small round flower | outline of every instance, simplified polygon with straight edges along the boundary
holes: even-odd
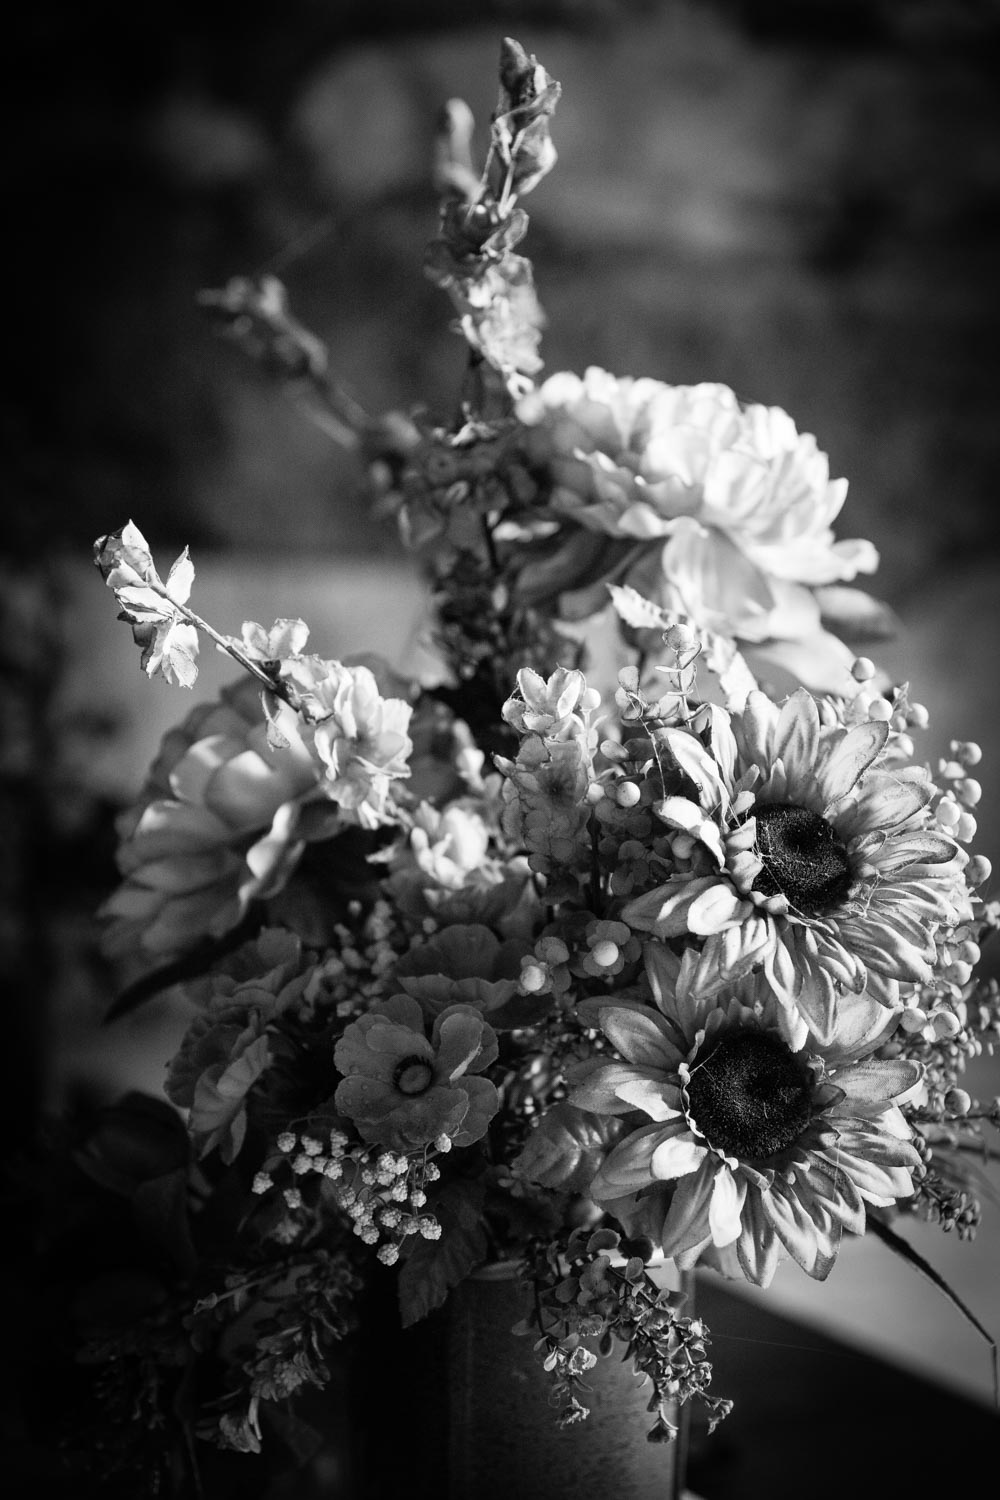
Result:
[[[702,984],[715,987],[754,966],[762,966],[773,991],[788,1005],[800,1007],[817,1036],[827,1040],[834,1034],[838,995],[860,990],[895,1009],[907,987],[931,980],[949,930],[972,914],[964,872],[968,859],[929,810],[936,789],[922,768],[878,764],[890,730],[875,720],[850,726],[821,723],[816,701],[802,689],[779,706],[753,691],[741,713],[706,710],[704,739],[687,727],[658,730],[661,752],[682,770],[688,793],[667,796],[655,808],[662,821],[695,840],[690,865],[626,904],[620,916],[633,927],[661,938],[692,937],[702,942]]]
[[[417,1150],[443,1138],[461,1147],[482,1138],[500,1103],[494,1083],[477,1075],[497,1057],[496,1035],[478,1011],[467,1005],[449,1006],[436,1017],[430,1038],[425,1035],[423,1011],[415,998],[400,994],[381,1002],[346,1028],[333,1053],[336,1066],[344,1076],[334,1096],[337,1111],[351,1119],[364,1139],[403,1152]]]
[[[587,1191],[620,1219],[630,1234],[646,1234],[683,1268],[734,1245],[739,1268],[750,1282],[767,1285],[781,1256],[788,1254],[812,1277],[824,1280],[835,1262],[842,1234],[863,1232],[866,1203],[884,1207],[913,1194],[912,1170],[921,1162],[898,1102],[920,1085],[920,1067],[903,1059],[881,1062],[863,1054],[873,1041],[870,1023],[873,1008],[861,997],[852,997],[853,1018],[846,1044],[796,1046],[784,1011],[755,979],[736,994],[705,1000],[694,999],[685,985],[655,985],[661,1010],[588,1002],[622,1060],[592,1065],[569,1095],[573,1104],[594,1113],[648,1118],[617,1142],[598,1169]]]
[[[777,408],[742,404],[728,386],[708,383],[675,387],[650,379],[618,378],[592,367],[582,376],[556,373],[518,403],[517,414],[525,428],[523,441],[533,472],[545,474],[545,498],[554,513],[572,524],[565,547],[566,567],[541,570],[564,591],[590,584],[602,561],[623,582],[700,627],[757,646],[773,644],[775,657],[804,684],[848,693],[854,654],[823,627],[814,589],[875,571],[879,557],[869,541],[835,541],[831,527],[845,502],[847,482],[830,478],[828,461],[811,435],[799,433],[790,417]],[[581,532],[593,535],[594,547],[582,545]]]

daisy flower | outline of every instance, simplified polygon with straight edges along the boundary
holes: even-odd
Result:
[[[665,797],[654,810],[675,835],[678,869],[662,884],[625,904],[620,917],[632,927],[664,939],[690,937],[702,942],[701,985],[715,991],[754,965],[762,967],[774,992],[787,1005],[800,1007],[817,1037],[828,1041],[834,1033],[838,995],[864,990],[889,1008],[897,1008],[908,987],[932,979],[941,945],[953,927],[971,915],[964,851],[938,826],[928,805],[937,791],[924,769],[880,762],[889,731],[884,722],[822,724],[816,701],[802,689],[779,706],[754,691],[739,714],[709,706],[698,719],[703,735],[686,726],[655,730],[658,753],[682,791]]]
[[[586,1065],[569,1102],[599,1115],[647,1117],[611,1149],[586,1191],[635,1234],[644,1234],[685,1269],[706,1255],[730,1266],[734,1257],[747,1280],[767,1286],[781,1257],[790,1256],[814,1279],[825,1279],[834,1264],[844,1232],[860,1235],[865,1228],[865,1203],[886,1207],[914,1193],[911,1173],[921,1161],[898,1103],[920,1085],[920,1068],[903,1058],[883,1062],[866,1054],[894,1019],[863,995],[846,1002],[843,1038],[826,1046],[790,1034],[787,1013],[756,977],[725,996],[699,999],[689,981],[698,959],[690,950],[680,970],[664,944],[647,944],[648,974],[659,1009],[591,1001],[586,1005],[622,1060]]]
[[[846,498],[847,480],[830,478],[828,459],[810,434],[800,434],[791,418],[781,409],[742,404],[731,389],[717,382],[674,387],[652,379],[618,378],[596,367],[583,375],[556,373],[517,404],[529,467],[545,476],[546,502],[563,519],[575,524],[566,540],[567,559],[578,555],[585,577],[561,579],[562,589],[593,583],[599,553],[582,545],[577,526],[600,542],[606,566],[616,568],[616,578],[673,613],[680,613],[704,630],[739,640],[816,690],[851,692],[852,652],[824,628],[816,587],[843,583],[876,569],[879,556],[869,541],[835,539],[831,528]]]

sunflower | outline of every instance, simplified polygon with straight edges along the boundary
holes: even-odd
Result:
[[[676,835],[677,868],[664,883],[626,903],[620,917],[635,929],[666,939],[693,938],[702,945],[699,986],[714,993],[753,966],[761,967],[781,1002],[801,1009],[815,1035],[826,1042],[834,1035],[838,995],[863,991],[894,1010],[914,985],[931,981],[947,933],[972,913],[964,872],[968,856],[937,823],[930,806],[938,790],[925,770],[885,761],[888,726],[883,722],[822,723],[816,701],[801,689],[779,706],[754,691],[739,714],[708,706],[691,726],[656,729],[657,750],[683,792],[665,797],[654,810]]]
[[[587,1063],[570,1094],[570,1103],[599,1115],[645,1115],[648,1119],[614,1145],[589,1184],[588,1195],[619,1219],[630,1234],[646,1235],[683,1269],[706,1256],[731,1266],[733,1257],[747,1280],[768,1285],[779,1260],[788,1254],[814,1279],[825,1279],[834,1264],[843,1233],[861,1234],[865,1226],[865,1203],[885,1207],[913,1193],[912,1170],[921,1162],[898,1102],[920,1084],[920,1066],[903,1059],[875,1060],[869,1052],[894,1024],[892,1015],[863,995],[847,999],[842,1038],[823,1047],[810,1038],[803,1046],[790,1030],[788,1014],[756,975],[725,996],[699,999],[690,982],[698,960],[691,949],[680,966],[664,944],[647,943],[647,969],[657,1007],[589,1001],[586,1006],[623,1061]]]

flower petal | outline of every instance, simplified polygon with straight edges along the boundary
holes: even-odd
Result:
[[[727,928],[741,924],[753,909],[752,903],[742,900],[728,883],[718,881],[698,895],[687,911],[687,925],[690,932],[699,935],[715,935]]]
[[[827,817],[837,803],[847,796],[884,747],[890,727],[885,723],[870,721],[850,729],[819,767],[817,774],[817,784],[824,802],[823,815]]]
[[[787,699],[781,709],[775,731],[773,757],[782,760],[791,786],[797,788],[800,781],[805,785],[807,779],[812,782],[819,743],[820,727],[817,706],[811,694],[801,689]]]
[[[923,1072],[917,1063],[902,1058],[877,1061],[869,1060],[833,1070],[831,1076],[836,1085],[843,1090],[850,1100],[868,1105],[895,1102],[919,1084]]]
[[[708,1148],[697,1144],[689,1132],[666,1139],[654,1150],[650,1163],[654,1179],[666,1180],[684,1176],[697,1170],[708,1154]]]
[[[741,1229],[741,1214],[747,1191],[747,1183],[737,1179],[728,1167],[722,1166],[716,1172],[709,1211],[709,1223],[714,1244],[721,1247],[732,1243],[738,1239]]]
[[[655,1180],[651,1165],[653,1154],[663,1142],[682,1132],[689,1132],[686,1122],[682,1119],[663,1123],[653,1123],[634,1132],[616,1145],[599,1168],[591,1183],[590,1194],[596,1200],[622,1197],[651,1185]]]
[[[678,1183],[663,1225],[661,1248],[667,1257],[677,1257],[693,1247],[711,1241],[709,1218],[714,1178],[719,1159],[710,1153],[702,1162],[698,1170],[682,1178]]]
[[[666,1021],[650,1009],[644,1012],[608,1004],[598,1011],[598,1023],[605,1035],[627,1062],[668,1072],[675,1068],[680,1060],[680,1055],[670,1035]]]

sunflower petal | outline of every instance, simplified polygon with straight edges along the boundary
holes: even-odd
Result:
[[[658,1145],[651,1158],[652,1175],[658,1180],[667,1180],[685,1176],[697,1170],[708,1155],[708,1147],[699,1145],[688,1132],[667,1138]]]
[[[719,1158],[710,1155],[701,1164],[697,1171],[682,1178],[678,1183],[663,1225],[661,1247],[665,1256],[675,1258],[692,1247],[711,1240],[709,1216],[715,1166]]]
[[[672,795],[655,804],[654,809],[657,816],[669,827],[685,832],[703,844],[711,853],[717,865],[721,867],[725,862],[725,850],[719,825],[715,820],[707,816],[699,806],[687,798]]]
[[[918,1064],[903,1058],[876,1061],[865,1061],[834,1070],[832,1076],[837,1086],[843,1090],[851,1102],[859,1102],[866,1105],[888,1103],[898,1099],[920,1083],[922,1072]]]
[[[761,1203],[771,1225],[787,1251],[808,1275],[819,1280],[825,1279],[834,1264],[837,1247],[828,1229],[824,1230],[822,1212],[811,1216],[795,1189],[780,1181],[776,1181],[771,1190],[761,1194]]]
[[[667,1022],[650,1009],[643,1013],[629,1008],[607,1005],[598,1011],[598,1025],[626,1061],[647,1068],[669,1071],[676,1067],[681,1058],[667,1031]]]
[[[715,876],[697,878],[675,877],[627,903],[620,913],[621,920],[637,931],[649,932],[660,938],[679,936],[687,934],[687,913],[692,903],[705,891],[719,883]]]
[[[812,783],[819,742],[820,728],[818,711],[814,698],[801,688],[786,700],[780,711],[774,737],[774,758],[782,760],[788,780],[797,790],[800,783],[804,786],[807,778]]]
[[[759,1192],[750,1189],[743,1208],[741,1233],[737,1242],[738,1260],[745,1276],[752,1283],[761,1287],[769,1286],[781,1257],[782,1247],[772,1225],[763,1211]]]
[[[731,1244],[738,1239],[741,1229],[741,1213],[747,1193],[747,1183],[737,1179],[728,1167],[722,1166],[716,1171],[709,1210],[709,1223],[714,1244],[721,1247]]]
[[[687,910],[687,925],[690,932],[699,935],[715,935],[727,928],[741,924],[753,909],[752,904],[740,898],[731,886],[720,881],[715,883],[697,897]]]
[[[851,728],[818,769],[817,784],[824,801],[824,816],[828,816],[837,803],[847,796],[884,747],[890,727],[885,723],[870,721]]]
[[[664,1141],[688,1129],[685,1120],[655,1123],[635,1131],[613,1148],[593,1178],[589,1194],[596,1200],[622,1197],[648,1186],[655,1180],[651,1167],[653,1154]]]
[[[641,1108],[654,1120],[663,1120],[677,1115],[680,1111],[669,1106],[667,1091],[672,1087],[664,1083],[662,1076],[650,1070],[640,1069],[625,1063],[609,1063],[598,1067],[571,1088],[567,1101],[575,1106],[599,1114],[619,1115],[628,1113],[635,1108]],[[650,1091],[641,1104],[637,1102],[636,1089],[640,1085]],[[672,1093],[679,1094],[675,1086]]]

